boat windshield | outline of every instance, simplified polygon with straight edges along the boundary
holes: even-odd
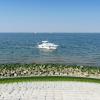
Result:
[[[42,41],[42,43],[48,43],[48,41]]]

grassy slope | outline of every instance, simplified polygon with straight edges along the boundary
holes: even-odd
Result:
[[[37,81],[41,81],[39,82],[44,81],[70,81],[83,82],[87,82],[100,83],[100,79],[84,78],[76,77],[69,77],[55,76],[35,76],[33,77],[24,77],[10,78],[1,78],[0,80],[0,84],[3,83],[7,83],[20,82],[26,82]]]
[[[89,82],[100,83],[100,79],[85,78],[79,77],[66,77],[62,76],[64,77],[60,76],[37,76],[39,77],[35,76],[33,77],[23,77],[9,78],[0,78],[0,83],[8,83],[19,82],[34,81],[74,81],[85,82]],[[70,68],[74,69],[76,68],[80,69],[84,72],[85,71],[91,72],[91,70],[94,70],[94,72],[100,70],[100,68],[94,67],[89,67],[83,66],[85,67],[80,68],[80,66],[70,66],[55,64],[0,64],[0,69],[4,70],[4,69],[8,71],[9,70],[15,70],[20,67],[28,69],[26,68],[34,68],[32,67],[37,68],[35,67],[39,68],[41,67],[45,69],[49,67],[48,66],[52,69],[53,68],[55,68],[60,69],[58,68],[63,69],[64,67],[66,68]]]

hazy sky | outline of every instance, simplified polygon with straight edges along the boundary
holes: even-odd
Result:
[[[0,0],[0,32],[100,32],[100,0]]]

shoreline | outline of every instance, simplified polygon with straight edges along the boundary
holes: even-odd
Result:
[[[34,100],[68,100],[79,100],[77,99],[86,100],[100,100],[100,95],[99,97],[100,91],[100,78],[90,78],[91,74],[99,76],[98,74],[100,73],[100,69],[92,67],[80,66],[71,66],[55,64],[14,64],[2,64],[0,67],[0,75],[6,75],[0,78],[0,99],[3,100]],[[81,73],[81,74],[77,74],[79,75],[79,76],[83,74],[87,75],[89,76],[80,77],[74,76],[78,73]],[[68,72],[65,76],[60,74],[64,72],[62,71],[69,72],[70,77],[69,75],[68,77]],[[56,72],[56,74],[51,75],[50,72]],[[45,73],[41,76],[40,72],[41,72]],[[34,76],[34,73],[38,73],[36,74]],[[84,74],[86,73],[88,73],[89,74]],[[13,75],[18,74],[15,76]],[[1,74],[2,71],[3,74]],[[33,73],[33,74],[31,73],[32,71]],[[82,73],[80,72],[82,71]],[[73,76],[72,74],[73,72]]]
[[[73,65],[75,66],[70,65],[58,64],[34,64],[36,63],[32,64],[20,64],[16,63],[18,64],[0,64],[0,78],[4,78],[17,77],[25,77],[40,76],[57,76],[76,77],[91,78],[93,78],[100,79],[100,67],[85,66],[81,66]]]

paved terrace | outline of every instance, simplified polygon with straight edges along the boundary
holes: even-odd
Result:
[[[96,83],[74,82],[25,82],[21,83],[18,83],[0,84],[0,100],[100,100],[100,84]]]

